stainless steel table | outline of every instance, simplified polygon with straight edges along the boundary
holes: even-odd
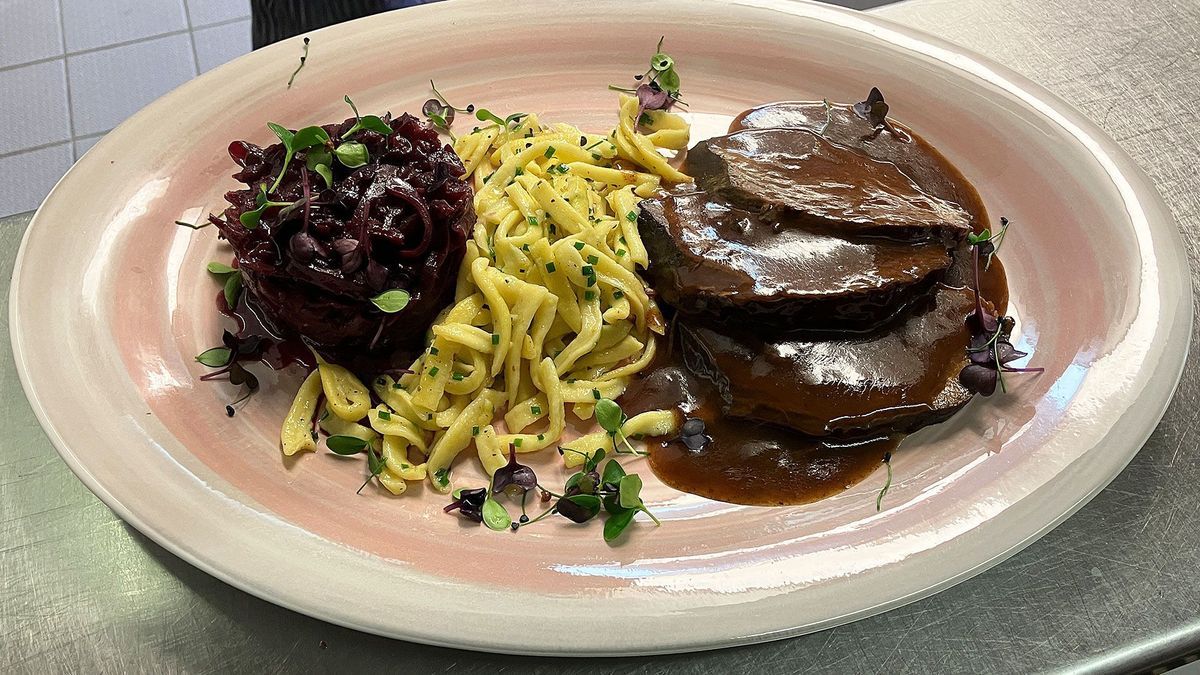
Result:
[[[881,616],[793,640],[693,655],[593,661],[503,657],[415,645],[360,634],[286,611],[229,587],[184,563],[122,523],[72,476],[38,428],[13,371],[6,321],[8,278],[27,215],[0,219],[0,304],[0,418],[5,425],[0,450],[0,672],[168,672],[400,670],[406,672],[586,672],[699,673],[829,671],[944,672],[1023,672],[1068,669],[1123,671],[1145,668],[1200,649],[1200,526],[1200,448],[1200,375],[1189,368],[1161,425],[1124,474],[1078,514],[1007,563],[943,593]],[[1195,0],[1076,0],[1062,4],[1037,0],[911,0],[878,13],[974,48],[1042,83],[1100,123],[1153,177],[1186,235],[1200,235],[1200,37],[1200,4]],[[1186,244],[1195,269],[1200,271],[1200,247],[1189,237]]]

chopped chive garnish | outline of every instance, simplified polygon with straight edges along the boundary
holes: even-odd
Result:
[[[439,371],[439,368],[435,366],[429,369],[429,377],[436,377]]]
[[[530,226],[538,226],[539,222],[537,218],[533,216],[528,216],[527,221]]]
[[[520,176],[524,175],[524,169],[521,167],[517,167],[515,170],[515,174],[516,176]]]
[[[591,265],[586,265],[581,267],[581,274],[585,276],[590,276],[595,274],[594,269]]]
[[[457,372],[452,374],[452,379],[455,381],[463,381],[465,376],[461,373],[457,373]]]
[[[557,270],[554,262],[548,262],[545,266],[547,273],[553,273]]]
[[[480,427],[478,426],[473,426],[472,429],[472,436],[476,436],[478,435],[480,431]]]
[[[591,290],[587,290],[584,296],[586,301],[593,301],[597,298],[595,292]]]
[[[587,286],[590,287],[596,285],[598,279],[594,276],[590,276],[588,277],[587,278]]]
[[[531,414],[536,415],[540,415],[541,413],[541,409],[538,405],[534,405],[530,407]]]
[[[391,420],[391,413],[386,411],[378,411],[378,418],[386,421]]]
[[[632,222],[636,221],[637,219],[637,213],[633,211],[631,211],[626,214],[626,219]]]
[[[544,154],[545,158],[550,158],[554,156],[555,152],[554,146],[549,146],[546,150]]]
[[[438,348],[431,346],[429,349],[429,354],[435,356],[439,354],[439,352]]]
[[[617,257],[622,257],[626,255],[626,251],[623,249],[619,249],[616,253]]]
[[[544,434],[537,434],[537,439],[540,443],[540,441],[544,441]]]
[[[613,298],[615,299],[619,299],[623,297],[623,291],[619,290],[617,290],[613,292]]]
[[[596,400],[600,400],[602,398],[601,394],[599,390],[594,388],[595,389],[592,389],[593,398]]]
[[[582,242],[575,242],[573,247],[577,250],[581,250],[584,248],[585,244]]]
[[[500,341],[500,337],[499,334],[493,333],[491,337],[493,346],[494,345],[499,345]]]
[[[596,255],[591,255],[587,257],[587,262],[592,265],[594,265],[598,263],[599,259]]]

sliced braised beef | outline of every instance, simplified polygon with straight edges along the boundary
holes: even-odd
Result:
[[[823,102],[793,102],[768,103],[748,110],[738,117],[730,127],[730,132],[748,129],[797,128],[820,134],[833,143],[856,150],[875,160],[892,163],[927,193],[958,205],[971,215],[975,222],[987,224],[986,212],[975,191],[959,170],[934,148],[895,121],[889,121],[890,126],[900,133],[886,132],[876,134],[870,122],[854,113],[849,105],[831,105],[828,109]]]
[[[971,394],[958,383],[958,372],[966,365],[969,336],[963,319],[973,308],[974,294],[966,289],[938,287],[933,306],[874,334],[863,336],[841,335],[810,337],[764,336],[750,328],[740,330],[695,324],[679,330],[688,368],[713,382],[723,398],[725,415],[774,423],[814,436],[859,434],[874,432],[904,433],[946,419],[969,401]]]
[[[833,143],[803,129],[752,129],[702,141],[688,152],[688,169],[702,188],[747,209],[795,219],[800,224],[836,233],[872,235],[910,241],[934,239],[949,243],[961,241],[971,229],[971,217],[960,206],[926,192],[890,162],[877,161],[857,151]]]
[[[647,275],[662,299],[682,313],[707,315],[726,322],[747,320],[778,327],[862,330],[877,326],[925,294],[944,274],[952,259],[943,245],[937,242],[915,244],[875,238],[850,238],[822,233],[790,221],[767,221],[759,216],[697,192],[643,201],[638,225],[652,262]]]

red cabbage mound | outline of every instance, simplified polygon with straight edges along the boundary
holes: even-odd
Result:
[[[284,338],[301,338],[328,358],[368,376],[406,366],[423,346],[425,332],[439,311],[453,299],[456,277],[475,218],[471,187],[461,179],[465,171],[461,161],[430,126],[407,113],[395,119],[383,118],[393,132],[388,135],[369,130],[358,130],[351,139],[367,146],[369,163],[352,170],[333,160],[333,188],[306,167],[306,150],[296,153],[270,202],[299,202],[296,207],[270,207],[263,212],[259,226],[250,230],[238,220],[242,214],[254,210],[261,184],[269,188],[280,171],[286,152],[282,143],[262,148],[242,140],[231,143],[229,153],[242,170],[232,176],[249,188],[227,192],[228,209],[211,220],[232,245],[254,313]],[[392,289],[405,289],[412,301],[398,313],[384,314],[370,299]],[[356,123],[354,117],[322,128],[336,140]]]

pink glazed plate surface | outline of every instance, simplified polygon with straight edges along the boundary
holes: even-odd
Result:
[[[564,14],[554,2],[495,3],[457,0],[363,19],[313,33],[309,61],[291,89],[284,88],[301,49],[298,38],[252,53],[178,88],[112,131],[63,178],[29,226],[14,275],[11,308],[13,344],[25,390],[47,432],[70,467],[113,511],[172,552],[239,588],[298,611],[375,634],[472,649],[554,655],[650,653],[714,648],[796,635],[877,613],[946,588],[1012,555],[1081,507],[1126,465],[1155,426],[1183,367],[1192,317],[1186,264],[1175,226],[1143,175],[1113,142],[1055,97],[979,56],[876,18],[813,4],[789,2],[587,2]],[[294,128],[344,117],[344,93],[365,112],[419,110],[432,77],[448,97],[501,111],[532,111],[597,132],[612,127],[616,95],[605,88],[639,70],[661,33],[677,62],[697,137],[719,133],[731,115],[757,103],[789,99],[859,100],[876,84],[886,92],[893,114],[943,151],[977,186],[990,212],[1015,222],[1004,252],[1022,344],[1045,374],[1012,379],[1009,394],[976,401],[948,422],[910,437],[893,459],[895,479],[879,513],[874,507],[883,472],[833,498],[798,508],[739,507],[675,492],[644,471],[647,501],[664,525],[638,522],[618,546],[605,545],[598,528],[556,523],[511,535],[468,526],[442,513],[445,497],[419,488],[398,499],[377,490],[355,495],[362,467],[327,454],[282,459],[277,429],[302,374],[290,370],[264,377],[263,392],[232,420],[222,412],[233,391],[227,384],[201,383],[194,355],[217,342],[222,324],[204,262],[229,257],[212,228],[196,231],[171,224],[223,208],[222,194],[235,186],[226,147],[231,140],[271,141],[268,119]],[[534,464],[549,484],[565,473],[552,452]],[[464,461],[455,483],[478,484],[480,475]]]

